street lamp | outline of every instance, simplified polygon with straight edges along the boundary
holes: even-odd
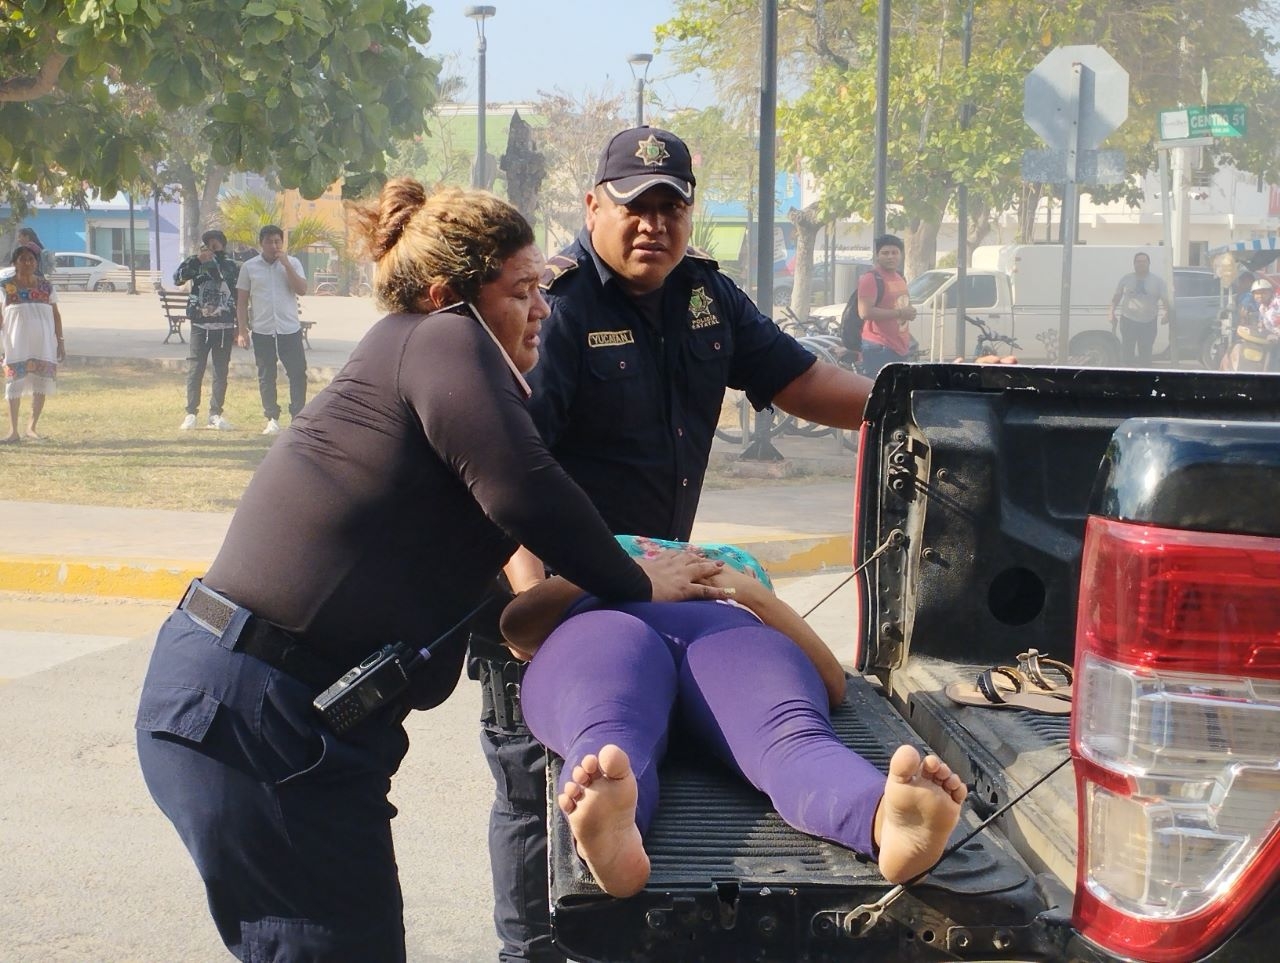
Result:
[[[485,62],[487,43],[484,31],[484,21],[496,14],[496,7],[492,5],[474,5],[464,8],[465,16],[475,20],[477,26],[478,78],[477,147],[476,163],[473,173],[473,187],[486,188],[486,170],[487,164],[485,134],[486,93],[485,88],[486,73]]]
[[[646,53],[636,53],[628,56],[628,63],[636,83],[636,127],[644,126],[644,103],[643,98],[648,69],[653,59],[653,55]]]

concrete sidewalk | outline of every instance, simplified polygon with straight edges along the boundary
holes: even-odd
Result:
[[[231,515],[0,501],[5,538],[0,548],[0,591],[170,600],[179,596],[189,581],[207,570],[224,537]],[[736,489],[704,491],[693,536],[698,539],[736,543],[749,549],[780,577],[849,566],[853,457],[833,436],[815,439],[783,435],[774,443],[790,464],[809,474],[850,479],[814,484],[803,479],[773,480],[769,463],[751,465],[765,476]],[[185,371],[187,346],[174,340],[164,343],[167,326],[154,291],[137,294],[61,292],[59,299],[68,345],[68,366],[122,361]],[[303,316],[316,322],[308,355],[309,374],[326,383],[341,366],[364,333],[381,316],[371,299],[303,296]],[[711,460],[725,472],[742,451],[717,440]],[[252,354],[237,350],[232,362],[253,377]]]

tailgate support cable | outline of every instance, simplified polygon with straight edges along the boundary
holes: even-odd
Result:
[[[901,530],[895,528],[889,532],[885,539],[868,557],[833,588],[800,616],[805,619],[821,605],[847,584],[872,562],[889,549],[901,546],[906,539],[906,537]]]
[[[850,911],[844,918],[840,926],[848,936],[860,937],[873,928],[887,908],[910,887],[922,880],[947,858],[955,853],[993,822],[1004,814],[1039,786],[1072,761],[1069,755],[1034,781],[1023,791],[981,822],[961,839],[946,849],[933,866],[908,880],[891,888],[879,899],[872,903],[864,904]]]

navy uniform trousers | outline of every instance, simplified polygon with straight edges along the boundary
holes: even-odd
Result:
[[[501,944],[497,959],[502,963],[559,963],[566,958],[551,945],[547,853],[546,749],[523,724],[518,693],[525,664],[513,661],[504,646],[494,640],[500,638],[496,618],[500,606],[473,621],[468,674],[482,683],[482,749],[495,781],[495,796],[489,822],[489,849],[495,896],[494,922]],[[497,591],[503,602],[511,596]]]
[[[136,725],[140,763],[149,790],[190,852],[205,884],[212,917],[227,948],[240,960],[286,963],[400,963],[405,960],[402,902],[389,823],[396,811],[387,798],[391,780],[409,744],[398,714],[373,717],[341,739],[329,732],[311,705],[316,689],[233,647],[250,614],[241,608],[220,635],[205,629],[182,611],[175,611],[161,629],[143,687]]]

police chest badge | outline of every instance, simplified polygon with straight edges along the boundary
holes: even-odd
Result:
[[[704,286],[698,286],[692,290],[689,303],[690,321],[691,329],[696,330],[716,325],[720,322],[712,311],[713,300],[706,292]]]

